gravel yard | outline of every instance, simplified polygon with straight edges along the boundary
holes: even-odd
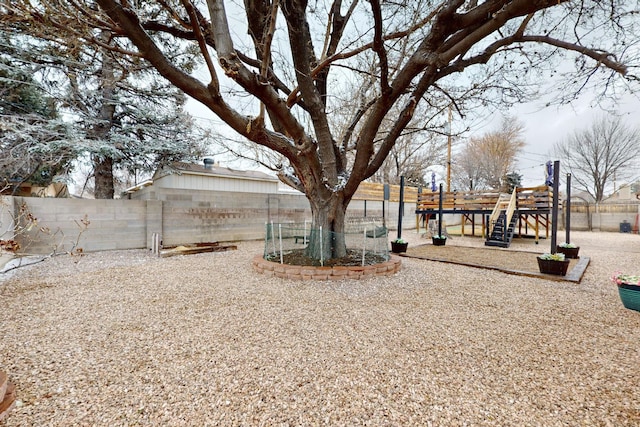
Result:
[[[451,244],[443,246],[435,246],[431,243],[419,244],[408,249],[407,255],[430,260],[440,260],[474,266],[479,265],[498,269],[539,274],[539,268],[537,262],[537,256],[550,250],[549,244],[545,242],[537,246],[531,241],[528,250],[521,250],[509,248],[461,246],[455,236]],[[570,259],[569,272],[574,268],[578,260]],[[478,239],[464,239],[464,242],[478,243]]]
[[[0,366],[16,385],[18,403],[5,422],[7,426],[122,426],[397,425],[640,426],[640,313],[624,309],[609,277],[616,269],[640,275],[640,236],[628,234],[572,232],[572,240],[581,246],[580,254],[592,258],[581,284],[510,275],[494,271],[403,257],[403,270],[395,276],[357,281],[296,282],[260,275],[251,270],[251,258],[262,251],[262,242],[241,242],[237,251],[156,259],[144,250],[93,253],[81,258],[62,256],[13,271],[0,280]],[[536,247],[532,241],[515,242],[513,249],[546,252],[550,243],[544,240]],[[446,245],[481,246],[481,239],[455,237]],[[414,247],[428,241],[408,230],[403,237]]]

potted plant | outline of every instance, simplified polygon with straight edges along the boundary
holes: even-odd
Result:
[[[408,246],[408,242],[401,238],[394,239],[396,240],[391,241],[392,251],[394,253],[402,253],[407,251]]]
[[[570,261],[566,259],[564,253],[549,254],[551,253],[545,253],[537,257],[538,264],[540,272],[545,274],[562,275],[562,276],[566,275]]]
[[[566,258],[575,259],[579,258],[578,253],[580,248],[574,244],[572,243],[565,242],[558,245],[557,246],[557,252],[562,253],[564,254]]]
[[[443,235],[433,235],[432,237],[432,241],[433,245],[438,246],[443,246],[447,243],[446,242],[447,237]]]
[[[640,311],[640,275],[631,275],[623,274],[619,272],[615,272],[611,278],[612,281],[617,285],[620,297],[624,307],[631,310]]]

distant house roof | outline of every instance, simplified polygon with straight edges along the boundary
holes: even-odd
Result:
[[[0,181],[0,195],[12,195],[26,197],[42,197],[65,198],[70,197],[69,191],[67,185],[61,182],[54,182],[46,186],[40,186],[27,182],[19,183],[18,188],[14,193],[14,187],[9,185],[3,188]]]
[[[205,164],[200,164],[181,162],[175,162],[169,166],[159,169],[154,175],[153,179],[155,180],[168,175],[175,174],[182,174],[199,175],[214,176],[234,178],[251,179],[265,181],[280,181],[277,177],[258,171],[237,170],[209,163],[205,167]]]

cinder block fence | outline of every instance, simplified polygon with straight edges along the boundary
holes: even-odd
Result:
[[[15,239],[21,246],[23,252],[33,254],[49,254],[53,252],[69,252],[77,246],[86,252],[107,250],[151,248],[153,233],[159,233],[165,246],[216,241],[221,242],[263,239],[265,234],[265,222],[303,222],[312,218],[308,202],[304,196],[288,194],[243,193],[207,191],[202,190],[184,191],[163,189],[137,193],[135,199],[100,200],[15,197],[3,196],[0,200],[0,240]],[[393,202],[387,205],[385,214],[388,228],[396,228],[398,213],[398,204]],[[382,216],[382,202],[368,202],[366,209],[367,218],[379,220]],[[408,229],[415,227],[415,221],[413,204],[406,204],[402,227]],[[354,201],[348,211],[347,216],[362,218],[365,214],[364,201]],[[83,221],[89,222],[85,228]]]
[[[15,239],[21,246],[21,252],[33,254],[49,254],[53,252],[67,252],[77,247],[86,252],[109,250],[151,248],[154,232],[160,235],[165,246],[216,241],[223,242],[264,239],[266,222],[300,223],[311,218],[309,204],[304,196],[296,194],[277,194],[198,190],[155,189],[151,187],[135,193],[135,198],[110,200],[40,198],[0,196],[0,240]],[[578,206],[572,207],[572,229],[583,230],[620,231],[620,223],[626,223],[634,231],[640,215],[640,206],[600,206],[598,210]],[[382,216],[382,203],[354,199],[347,212],[347,217],[380,220]],[[398,217],[398,202],[387,202],[385,213],[387,228],[396,229]],[[415,229],[414,203],[404,203],[403,230]]]

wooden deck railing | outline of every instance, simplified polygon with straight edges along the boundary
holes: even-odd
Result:
[[[447,210],[470,211],[484,211],[491,212],[500,198],[500,192],[491,190],[482,190],[478,191],[458,192],[443,192],[443,209]],[[552,205],[552,194],[551,187],[544,186],[528,187],[516,188],[515,192],[516,202],[516,209],[520,211],[549,209]],[[416,203],[416,211],[437,211],[439,207],[439,193],[426,190],[419,194],[417,187],[405,186],[404,193],[404,203]],[[384,184],[363,182],[358,188],[352,199],[357,200],[380,201],[384,200]],[[390,202],[399,202],[400,185],[390,185]]]
[[[490,211],[495,205],[499,198],[500,193],[491,191],[471,191],[467,192],[443,192],[443,209],[448,210],[485,210]],[[424,192],[419,195],[416,210],[438,210],[439,206],[439,192]]]
[[[521,211],[524,210],[530,210],[551,209],[553,202],[553,196],[552,187],[546,186],[540,186],[536,187],[529,187],[517,188],[517,209]]]
[[[516,208],[517,196],[517,188],[514,188],[514,189],[510,198],[508,206],[506,210],[506,216],[505,229],[508,228],[508,227],[511,222],[514,212]]]
[[[489,217],[489,223],[493,229],[501,213],[505,208],[508,203],[508,194],[500,194],[499,198],[494,207]]]
[[[491,212],[500,198],[500,193],[496,191],[471,191],[467,192],[443,192],[443,209],[448,210],[471,211],[484,211]],[[519,211],[549,209],[552,205],[552,192],[550,187],[544,186],[537,187],[525,187],[516,189],[516,207]],[[424,192],[419,194],[416,207],[416,211],[437,211],[439,208],[439,192]]]

